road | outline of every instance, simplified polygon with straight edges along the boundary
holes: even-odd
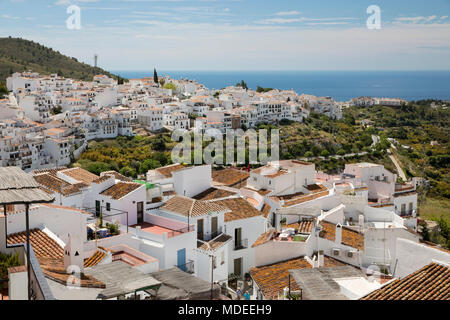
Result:
[[[398,162],[394,155],[392,153],[391,149],[388,149],[388,151],[389,157],[396,167],[397,171],[399,175],[403,180],[405,183],[407,180],[407,179],[405,174]]]

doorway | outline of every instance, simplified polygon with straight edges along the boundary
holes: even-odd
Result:
[[[218,217],[213,217],[211,221],[211,228],[212,238],[215,238],[218,234]]]
[[[240,277],[242,276],[242,258],[237,258],[239,259],[234,259],[234,274]]]
[[[137,223],[139,224],[144,222],[144,207],[143,202],[138,202],[137,205]]]
[[[203,240],[203,233],[204,235],[203,226],[203,219],[198,219],[197,222],[197,227],[198,239]]]
[[[182,271],[186,272],[186,248],[177,251],[177,265]]]

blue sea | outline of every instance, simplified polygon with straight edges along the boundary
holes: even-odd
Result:
[[[425,99],[433,99],[450,100],[450,71],[171,71],[157,70],[160,76],[169,75],[173,78],[178,79],[182,77],[198,81],[211,89],[220,89],[244,80],[250,88],[256,89],[258,85],[266,88],[293,89],[298,93],[312,94],[318,96],[331,96],[337,101],[347,101],[355,97],[365,96],[378,97],[403,98],[409,101]],[[153,70],[149,71],[114,71],[112,72],[126,78],[140,78],[148,76],[153,77]]]

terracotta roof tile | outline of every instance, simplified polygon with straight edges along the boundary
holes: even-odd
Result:
[[[194,197],[193,198],[197,200],[211,200],[225,198],[226,198],[237,194],[230,191],[214,188],[210,188],[205,191],[199,194]]]
[[[205,201],[197,200],[190,198],[177,195],[166,202],[161,208],[162,209],[166,210],[186,216],[202,216],[208,214],[209,212],[213,212],[228,211],[228,208],[225,207],[216,202]]]
[[[242,198],[232,198],[228,199],[220,200],[214,202],[226,207],[232,211],[225,214],[225,222],[233,221],[236,220],[245,219],[262,215],[263,214],[249,203],[249,202]]]
[[[167,178],[168,178],[172,177],[172,173],[183,169],[187,167],[181,164],[175,164],[173,165],[172,165],[155,169],[155,171],[156,171]]]
[[[80,182],[83,182],[89,185],[94,181],[100,178],[100,177],[88,171],[81,168],[69,168],[71,169],[62,170],[61,173],[76,180]]]
[[[71,184],[65,181],[50,173],[43,173],[32,176],[38,184],[42,186],[42,189],[49,193],[53,193],[54,192],[62,194],[65,196],[69,196],[78,193],[82,191],[82,189],[88,186],[88,184],[82,183]]]
[[[64,285],[70,285],[69,280],[70,275],[66,273],[63,260],[64,251],[62,247],[60,247],[58,243],[41,230],[37,229],[30,230],[30,243],[35,253],[44,274],[48,278]],[[91,276],[81,275],[80,284],[83,287],[105,288],[105,285]],[[26,243],[26,232],[20,232],[8,236],[7,240],[8,244]]]
[[[267,204],[264,204],[264,205],[261,211],[263,217],[266,218],[267,218],[271,210],[271,206]]]
[[[362,298],[361,300],[450,300],[450,267],[436,263],[432,263],[419,270],[401,279],[394,280],[383,287]]]
[[[96,250],[93,255],[84,261],[84,266],[85,268],[92,267],[96,266],[98,264],[106,257],[106,253],[104,251],[100,250]]]
[[[283,207],[288,207],[309,201],[322,197],[329,195],[329,190],[325,186],[321,185],[311,185],[307,187],[312,188],[311,193],[307,194],[300,192],[292,195],[280,196],[275,196],[269,197],[278,203],[283,200]]]
[[[358,232],[342,226],[342,239],[341,243],[348,246],[361,250],[364,250],[364,235]],[[336,225],[325,221],[321,221],[320,224],[322,226],[322,230],[319,235],[320,237],[331,241],[335,241],[336,231]]]
[[[56,258],[63,258],[63,250],[56,241],[51,238],[45,233],[38,229],[30,230],[30,243],[32,246],[37,258],[43,257]],[[8,235],[7,242],[9,244],[13,244],[26,243],[26,232],[21,232]]]
[[[112,198],[113,199],[118,200],[122,198],[128,194],[136,190],[143,185],[136,183],[135,183],[120,182],[116,184],[107,189],[100,193],[102,195],[108,196]]]
[[[250,271],[252,277],[263,294],[265,299],[274,300],[278,298],[278,294],[282,292],[284,288],[289,286],[289,270],[313,268],[303,257],[297,258],[277,263],[265,266],[252,268]],[[344,264],[338,261],[328,257],[324,257],[324,267],[326,268],[339,266],[343,266]],[[291,278],[291,290],[293,291],[300,290],[293,278]]]
[[[221,234],[220,236],[208,242],[198,241],[197,244],[197,248],[206,251],[212,251],[216,250],[220,248],[231,240],[233,238],[230,236],[225,234]]]
[[[293,228],[299,232],[300,233],[310,233],[312,232],[312,228],[314,225],[314,221],[312,220],[302,220],[302,221],[287,225],[286,228]]]
[[[252,246],[252,248],[259,246],[266,243],[272,239],[272,237],[276,230],[272,228],[271,229],[264,233],[259,236]]]
[[[246,171],[245,171],[229,168],[230,169],[218,170],[213,170],[212,173],[212,178],[215,183],[221,185],[232,187],[244,182],[249,178],[250,174]]]
[[[121,174],[115,171],[106,171],[101,173],[101,176],[111,176],[111,175],[115,177],[115,179],[125,182],[131,182],[132,180],[132,179]]]

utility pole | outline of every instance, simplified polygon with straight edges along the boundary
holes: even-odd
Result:
[[[211,264],[211,283],[210,300],[214,299],[213,298],[213,288],[214,282],[213,283],[214,276],[213,278],[214,266],[214,255],[210,255],[212,263]]]

